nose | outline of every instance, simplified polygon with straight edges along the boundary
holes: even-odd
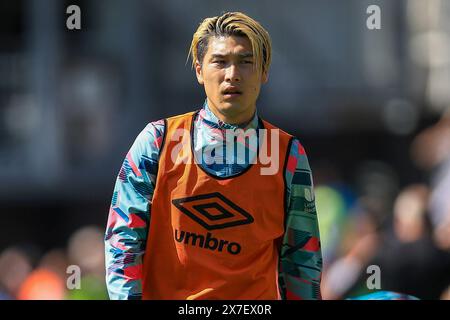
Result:
[[[226,70],[225,79],[228,82],[238,82],[242,79],[241,78],[240,72],[238,66],[234,64],[230,64]]]

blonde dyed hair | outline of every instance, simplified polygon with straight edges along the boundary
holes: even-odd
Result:
[[[193,36],[188,57],[192,57],[192,66],[194,69],[196,60],[201,64],[207,51],[210,37],[215,37],[238,36],[247,37],[251,43],[253,56],[259,72],[268,72],[271,61],[271,40],[268,32],[263,28],[261,24],[248,16],[240,12],[228,12],[221,15],[204,19],[200,24]]]

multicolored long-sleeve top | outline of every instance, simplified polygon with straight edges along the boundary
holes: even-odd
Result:
[[[152,198],[156,183],[159,153],[164,135],[164,120],[148,123],[135,140],[124,161],[117,178],[110,207],[105,239],[106,280],[110,299],[140,299],[142,295],[142,285],[141,281],[142,265],[151,215]],[[281,295],[286,299],[321,299],[320,288],[322,261],[317,215],[315,205],[312,175],[304,148],[296,138],[291,147],[287,168],[285,173],[288,197],[286,227],[280,255],[279,282]],[[194,122],[194,148],[198,151],[207,148],[211,149],[211,145],[220,144],[225,149],[228,143],[225,138],[224,130],[249,129],[258,129],[259,122],[256,112],[251,122],[239,127],[222,122],[212,113],[206,102]],[[207,171],[219,176],[228,176],[236,174],[245,169],[256,155],[257,151],[246,148],[244,159],[238,159],[240,154],[223,152],[225,160],[219,163],[204,158],[201,164]],[[225,157],[235,157],[230,159]]]

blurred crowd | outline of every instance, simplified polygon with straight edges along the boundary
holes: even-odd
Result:
[[[73,233],[68,242],[67,248],[55,249],[42,253],[34,244],[10,247],[0,252],[0,300],[101,300],[108,299],[105,282],[103,232],[98,226],[86,226]]]
[[[360,173],[359,192],[352,192],[352,188],[339,181],[333,181],[316,187],[316,194],[324,260],[322,291],[323,299],[341,299],[352,298],[379,290],[390,291],[411,295],[420,299],[450,299],[450,115],[447,111],[437,123],[418,133],[414,138],[410,148],[410,161],[426,174],[426,180],[400,187],[396,182],[395,173],[390,170],[387,164],[377,163],[370,163]],[[373,273],[371,266],[375,266],[379,272],[380,283],[376,289],[367,284]]]

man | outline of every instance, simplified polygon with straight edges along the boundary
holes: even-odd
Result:
[[[126,157],[118,176],[112,200],[105,239],[106,249],[107,285],[111,299],[319,299],[322,262],[318,226],[314,201],[312,177],[305,151],[298,140],[259,118],[256,111],[256,101],[262,84],[267,81],[271,57],[271,44],[268,32],[257,22],[239,11],[205,19],[194,34],[190,52],[198,81],[204,87],[207,98],[201,110],[151,123],[139,134]]]

